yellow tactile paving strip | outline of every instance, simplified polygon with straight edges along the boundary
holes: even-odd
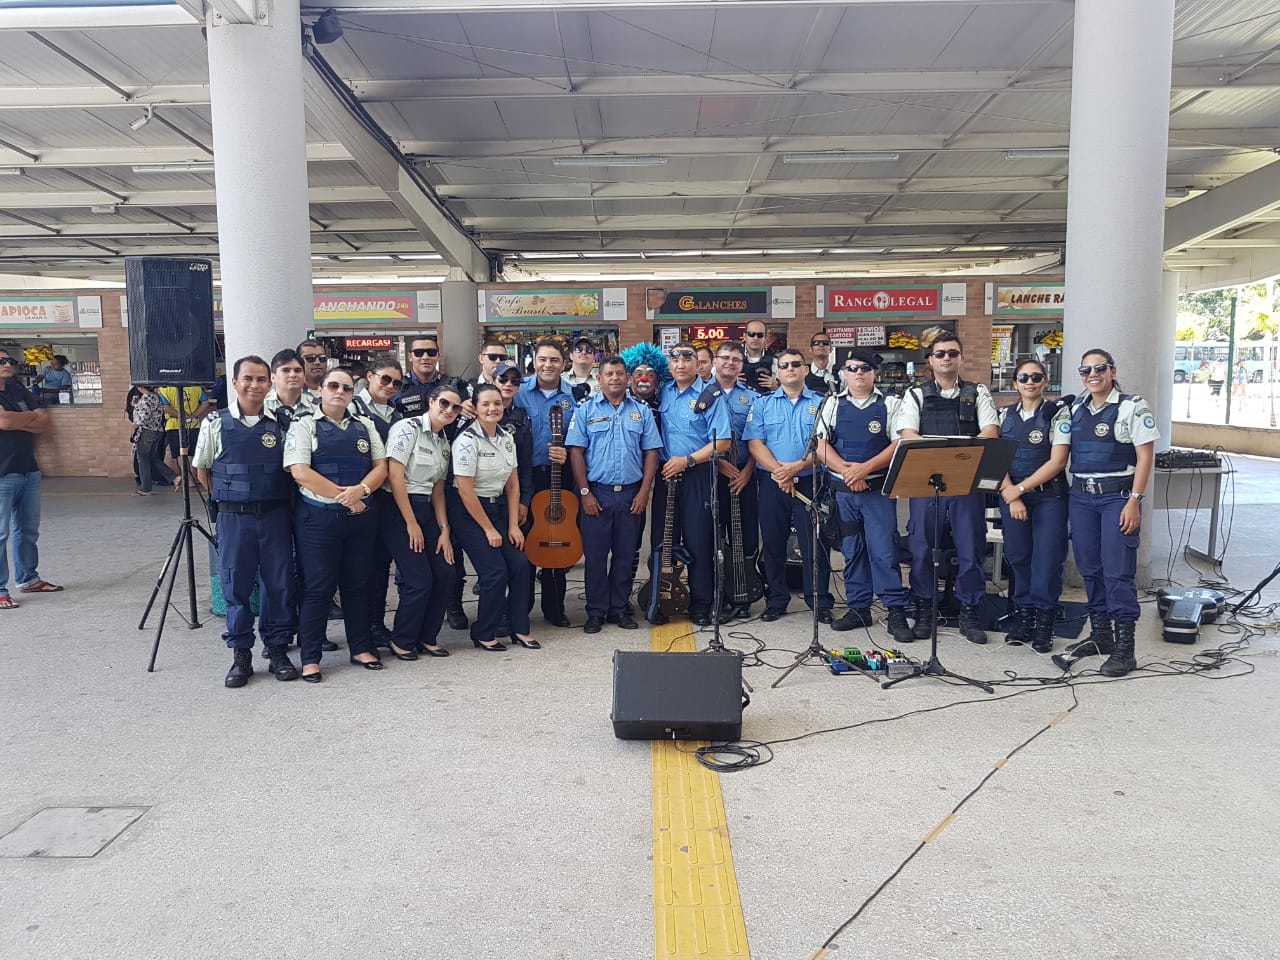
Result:
[[[654,741],[652,746],[655,960],[740,960],[750,955],[718,774],[701,766],[691,752],[702,744],[691,741]],[[688,621],[682,620],[653,629],[651,643],[654,651],[691,652],[697,649],[691,636],[676,640],[691,629]]]

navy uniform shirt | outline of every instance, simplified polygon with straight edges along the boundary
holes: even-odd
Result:
[[[673,382],[662,387],[659,395],[664,459],[690,456],[710,443],[713,433],[717,440],[730,440],[730,420],[726,405],[714,401],[704,413],[695,409],[704,389],[702,382],[696,377],[683,391]]]
[[[568,428],[576,402],[570,386],[562,379],[557,389],[548,397],[538,385],[536,376],[531,376],[524,382],[515,396],[513,404],[525,410],[531,419],[533,442],[533,452],[532,465],[536,468],[550,465],[548,449],[552,439],[548,416],[549,409],[554,405],[559,405],[563,412],[564,430]]]
[[[744,440],[762,440],[779,462],[798,461],[805,456],[816,419],[822,406],[824,398],[805,386],[794,401],[780,387],[773,392],[759,396],[754,402],[745,427]],[[812,472],[807,468],[800,475]]]
[[[583,402],[576,410],[566,438],[566,446],[585,448],[588,481],[610,485],[624,485],[639,482],[643,476],[645,451],[662,448],[662,441],[648,405],[626,395],[617,408],[599,391]]]

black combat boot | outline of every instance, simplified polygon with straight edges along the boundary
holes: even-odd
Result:
[[[1048,610],[1037,609],[1029,612],[1033,613],[1033,624],[1030,636],[1031,648],[1038,653],[1050,653],[1053,649],[1053,628],[1056,617],[1056,610],[1052,609]]]
[[[233,663],[225,678],[225,686],[229,688],[236,688],[245,686],[253,673],[251,649],[235,648],[233,656]]]
[[[1111,654],[1114,641],[1112,623],[1107,614],[1103,613],[1091,612],[1089,616],[1091,631],[1089,636],[1082,640],[1070,645],[1066,648],[1066,653],[1077,658],[1088,656]]]
[[[912,631],[914,638],[922,640],[931,638],[933,625],[933,614],[931,602],[916,600],[914,606],[914,623]]]
[[[446,612],[447,623],[450,629],[457,630],[467,629],[469,626],[469,621],[460,601],[454,600],[447,605]]]
[[[874,621],[869,608],[861,607],[850,607],[846,613],[832,623],[831,628],[835,631],[846,631],[871,626]]]
[[[276,645],[267,647],[270,664],[270,670],[278,681],[287,681],[296,680],[299,674],[297,669],[288,656],[287,645]]]
[[[905,606],[888,607],[887,628],[895,644],[912,643],[915,639],[914,633],[908,623]]]
[[[1136,660],[1134,655],[1135,635],[1135,621],[1114,621],[1114,642],[1110,657],[1100,666],[1100,671],[1105,677],[1123,677],[1136,668]]]
[[[1009,627],[1004,641],[1012,645],[1018,645],[1026,643],[1032,638],[1035,611],[1031,608],[1016,607],[1008,619]]]
[[[961,605],[958,621],[958,629],[961,635],[971,643],[984,644],[988,642],[986,634],[981,627],[980,616],[980,607],[976,605]]]

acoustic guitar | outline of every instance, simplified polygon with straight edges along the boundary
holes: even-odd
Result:
[[[566,569],[575,565],[583,556],[583,545],[577,521],[579,503],[575,495],[562,489],[562,464],[551,463],[549,489],[534,494],[530,509],[533,524],[525,539],[525,551],[531,563],[542,569]],[[563,411],[559,405],[550,408],[548,416],[553,445],[563,447],[564,432]]]
[[[688,611],[689,595],[683,579],[684,567],[674,543],[674,519],[676,507],[678,485],[681,479],[678,475],[667,481],[663,537],[661,543],[653,552],[650,563],[651,579],[640,588],[639,597],[647,598],[646,619],[655,624],[664,624],[674,617],[682,615]]]
[[[729,542],[723,569],[722,590],[722,599],[725,605],[737,608],[748,607],[762,598],[765,592],[764,584],[759,572],[755,554],[745,554],[740,503],[740,495],[730,492],[728,496],[730,510],[729,527]],[[737,462],[737,441],[735,437],[727,456],[733,464]]]

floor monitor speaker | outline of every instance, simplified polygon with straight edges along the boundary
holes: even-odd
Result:
[[[215,346],[213,320],[212,269],[210,260],[166,257],[125,257],[125,263],[131,379],[136,383],[151,385],[180,385],[213,384],[215,377]]]
[[[616,737],[623,739],[685,739],[732,741],[740,737],[745,698],[742,683],[742,658],[734,653],[661,653],[616,651],[613,660],[613,708],[611,716]]]

